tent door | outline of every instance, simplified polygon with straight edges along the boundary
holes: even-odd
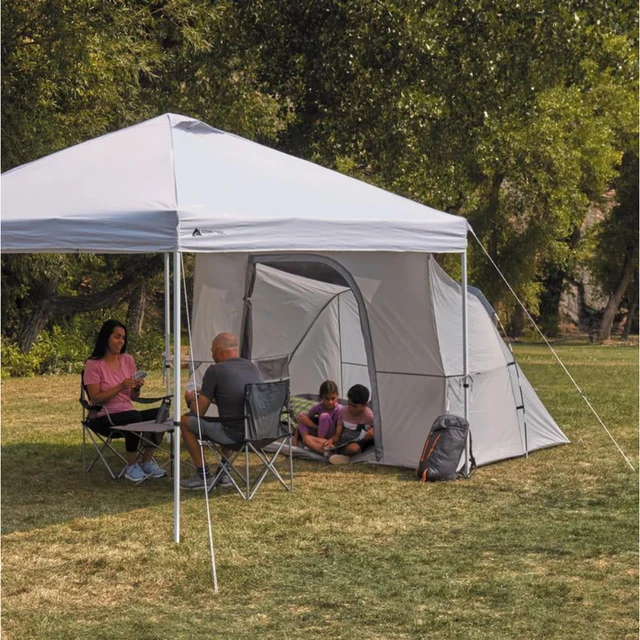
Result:
[[[353,277],[339,262],[326,256],[311,254],[269,254],[250,256],[247,271],[241,334],[241,356],[255,361],[264,356],[259,345],[255,344],[256,332],[260,333],[258,324],[261,320],[260,304],[267,304],[272,300],[260,301],[256,286],[258,264],[274,268],[294,278],[304,278],[326,288],[319,295],[320,301],[313,311],[315,326],[306,330],[296,344],[281,348],[272,344],[268,359],[277,359],[286,352],[290,359],[293,394],[296,386],[296,363],[293,359],[303,357],[298,352],[303,340],[327,320],[322,314],[337,313],[340,335],[344,332],[349,318],[356,318],[358,339],[346,341],[347,346],[343,348],[343,342],[338,335],[336,350],[340,374],[335,376],[343,397],[353,382],[361,382],[370,387],[372,408],[376,416],[381,416],[373,348],[367,313],[363,297]],[[377,461],[383,457],[383,431],[381,423],[377,430],[375,452]],[[312,388],[305,388],[303,392],[314,393],[324,378],[319,379],[317,374]],[[361,345],[362,354],[360,359],[352,357],[354,342]],[[279,334],[287,334],[284,328],[280,327]],[[351,336],[355,336],[353,325]],[[310,370],[309,377],[315,373]]]

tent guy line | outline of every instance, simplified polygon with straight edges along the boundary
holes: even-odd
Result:
[[[206,508],[208,527],[208,538],[210,551],[213,585],[215,594],[219,593],[216,564],[213,532],[210,503],[207,479],[207,464],[203,466],[204,479],[203,489]],[[185,306],[185,311],[189,344],[189,351],[192,370],[195,370],[193,354],[193,347],[191,323],[191,315],[189,309],[188,291],[183,257],[181,253],[180,257]],[[203,435],[198,400],[195,404],[198,426],[198,430],[200,453],[203,461],[205,457],[203,443]],[[196,397],[198,392],[196,387]],[[177,466],[179,466],[179,460]]]

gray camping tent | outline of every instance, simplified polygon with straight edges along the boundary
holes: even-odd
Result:
[[[274,370],[274,362],[281,361],[291,376],[292,394],[314,394],[324,379],[334,379],[344,395],[349,387],[358,382],[372,389],[372,404],[377,418],[376,447],[358,457],[382,464],[416,468],[429,426],[438,415],[449,412],[465,415],[463,381],[470,380],[469,418],[476,461],[480,466],[568,441],[525,378],[478,297],[468,293],[469,341],[469,376],[464,376],[461,343],[462,326],[461,287],[447,276],[430,254],[383,252],[320,252],[312,254],[201,254],[197,256],[192,346],[196,360],[209,358],[211,337],[221,330],[231,330],[242,336],[246,355]],[[289,265],[304,264],[306,274],[313,263],[334,269],[343,279],[344,285],[323,282],[270,267],[284,262]],[[198,376],[209,363],[203,362]]]

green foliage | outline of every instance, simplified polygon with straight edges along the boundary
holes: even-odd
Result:
[[[581,224],[590,201],[597,200],[610,184],[625,140],[637,130],[637,78],[636,9],[630,2],[614,8],[605,1],[586,4],[579,0],[554,5],[542,0],[527,3],[497,2],[488,7],[476,1],[392,4],[326,1],[289,6],[275,1],[253,3],[249,12],[266,44],[261,50],[263,71],[282,94],[290,96],[296,120],[282,139],[288,150],[444,210],[468,216],[479,237],[521,297],[535,310],[547,268],[569,270],[573,260],[570,240]],[[495,304],[514,305],[484,259],[472,260],[472,276]]]
[[[127,351],[135,358],[138,369],[148,371],[162,369],[164,365],[165,346],[164,341],[164,336],[160,331],[151,330],[139,336],[129,336],[127,344]]]
[[[105,320],[123,315],[119,310],[104,309],[97,312],[76,315],[64,325],[54,325],[51,329],[40,332],[33,348],[27,353],[21,353],[15,342],[2,336],[2,378],[11,377],[80,372],[92,350],[97,333]],[[141,336],[129,336],[127,349],[135,357],[138,368],[145,370],[161,369],[164,363],[164,335],[151,328]]]
[[[177,0],[149,3],[130,0],[99,2],[84,0],[70,4],[62,0],[2,3],[2,165],[7,169],[68,146],[168,111],[188,114],[251,137],[273,138],[287,122],[287,111],[257,77],[255,42],[248,41],[235,4],[227,1],[213,4],[205,0]]]
[[[623,152],[636,144],[638,116],[637,6],[633,3],[586,0],[481,3],[477,0],[392,3],[332,0],[217,2],[202,0],[80,2],[25,0],[2,3],[2,163],[4,170],[68,146],[167,111],[179,112],[344,172],[432,206],[468,217],[477,235],[527,306],[535,313],[549,274],[570,273],[576,261],[577,236],[588,207],[613,185]],[[43,287],[54,287],[57,294],[78,295],[87,287],[97,290],[122,274],[146,267],[127,258],[41,257],[3,257],[3,336],[16,337]],[[514,302],[480,252],[471,251],[470,281],[481,286],[493,305],[513,314]],[[604,266],[610,255],[621,255],[622,235],[604,233],[597,246]],[[151,263],[145,277],[153,278],[159,267]]]
[[[16,343],[2,336],[2,377],[80,372],[92,348],[97,332],[103,321],[112,316],[112,310],[104,310],[98,313],[77,316],[65,326],[54,325],[51,329],[40,332],[32,349],[26,353],[21,353]]]

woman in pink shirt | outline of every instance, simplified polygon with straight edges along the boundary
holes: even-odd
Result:
[[[144,383],[144,379],[135,379],[136,367],[134,358],[126,353],[127,338],[125,325],[116,320],[108,320],[103,325],[98,334],[93,352],[86,362],[83,378],[91,403],[103,406],[89,425],[93,430],[105,436],[112,434],[112,427],[155,419],[157,408],[140,411],[134,410],[132,402],[140,396],[140,390]],[[142,461],[138,462],[140,438],[137,433],[123,432],[128,463],[124,475],[128,480],[138,483],[148,477],[159,478],[167,474],[153,460],[154,446],[145,446],[142,456]],[[117,431],[115,436],[122,435]]]

